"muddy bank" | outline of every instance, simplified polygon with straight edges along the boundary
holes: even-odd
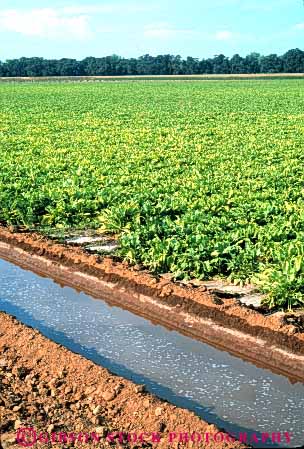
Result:
[[[95,297],[101,297],[109,302],[117,304],[151,320],[180,331],[188,335],[208,342],[254,362],[259,365],[268,367],[295,379],[304,380],[304,335],[301,328],[293,324],[289,324],[284,315],[280,313],[268,316],[240,305],[239,301],[233,298],[221,298],[207,290],[203,285],[195,286],[181,286],[163,278],[157,279],[147,272],[140,271],[121,263],[115,262],[111,259],[87,254],[82,249],[54,243],[37,234],[11,232],[5,228],[0,228],[0,256],[38,273],[52,277],[57,281],[84,291]]]
[[[37,331],[23,325],[12,317],[0,312],[0,428],[2,447],[21,447],[16,442],[16,435],[22,436],[21,428],[26,427],[34,428],[38,436],[43,432],[42,440],[51,439],[53,434],[54,443],[37,442],[37,447],[59,447],[84,446],[84,441],[76,441],[80,433],[95,434],[101,438],[98,447],[135,447],[137,445],[129,442],[120,443],[113,437],[121,432],[138,437],[137,447],[180,448],[194,446],[191,440],[187,443],[178,442],[180,433],[191,435],[195,432],[209,439],[208,444],[200,443],[200,447],[217,448],[240,448],[245,447],[212,425],[209,425],[190,412],[171,405],[145,392],[144,387],[138,386],[120,377],[112,375],[105,369],[45,338]],[[77,438],[74,442],[69,439],[68,444],[57,445],[60,432],[66,435],[74,433]],[[145,432],[145,445],[140,442],[140,435]],[[90,439],[86,444],[89,447],[97,447]],[[155,444],[151,442],[154,433]],[[168,444],[171,434],[172,443]],[[214,438],[220,441],[214,443]]]

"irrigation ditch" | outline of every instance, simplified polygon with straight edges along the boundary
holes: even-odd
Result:
[[[210,442],[215,447],[244,447],[241,443],[226,439],[227,433],[257,435],[245,442],[245,447],[301,447],[302,437],[302,413],[304,402],[304,350],[301,320],[279,313],[269,315],[245,306],[236,298],[200,284],[189,286],[178,285],[166,278],[157,278],[106,257],[91,255],[76,247],[60,244],[33,233],[11,232],[5,228],[0,228],[0,311],[0,343],[4,355],[2,362],[6,385],[20,381],[18,368],[28,370],[25,377],[34,376],[46,395],[48,405],[56,395],[47,396],[49,382],[55,378],[60,386],[65,385],[66,395],[80,397],[76,401],[64,399],[74,416],[81,416],[79,430],[84,431],[86,423],[82,416],[89,416],[87,427],[120,430],[143,430],[143,425],[148,425],[146,432],[173,433],[177,430],[181,432],[205,432],[207,428],[216,434],[223,430],[224,440]],[[3,431],[12,438],[12,430],[17,431],[20,419],[8,417]],[[90,389],[91,376],[87,377],[87,370],[97,372],[94,387],[95,395],[79,394],[78,389]],[[171,447],[183,447],[197,445],[199,441],[179,441],[179,432]],[[101,408],[99,422],[93,413],[99,403]],[[72,426],[72,415],[66,419],[65,428]],[[106,422],[106,416],[110,416],[109,428],[98,424]],[[162,440],[157,447],[168,447],[168,441]],[[23,417],[28,416],[22,404],[16,412],[23,411]],[[142,447],[153,447],[152,441],[147,441]],[[5,378],[6,369],[11,369],[11,377]],[[281,440],[272,437],[272,433],[279,433]],[[171,415],[178,418],[176,422],[171,422]],[[62,382],[62,370],[67,371]],[[129,441],[125,445],[137,445]],[[23,398],[22,403],[31,402]],[[71,369],[68,362],[73,360]]]

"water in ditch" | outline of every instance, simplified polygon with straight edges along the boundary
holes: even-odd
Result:
[[[218,349],[157,325],[118,307],[113,307],[101,300],[95,300],[68,287],[61,287],[53,281],[39,276],[0,259],[0,310],[15,316],[18,320],[39,330],[47,337],[107,368],[114,373],[139,383],[144,383],[149,391],[179,406],[190,409],[207,421],[235,434],[248,432],[248,439],[254,434],[261,437],[261,433],[282,432],[282,442],[275,445],[268,443],[269,447],[292,447],[301,446],[304,442],[303,412],[304,408],[304,385],[300,383],[291,384],[287,378],[262,369]],[[287,444],[283,435],[285,431],[291,433],[291,443]],[[253,441],[252,446],[267,446]]]

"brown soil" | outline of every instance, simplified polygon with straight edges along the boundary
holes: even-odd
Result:
[[[164,278],[157,279],[147,272],[140,271],[126,264],[88,254],[83,249],[55,243],[35,233],[12,232],[0,226],[0,256],[45,275],[49,275],[58,281],[85,291],[94,296],[122,306],[152,320],[223,348],[263,366],[268,366],[277,371],[299,380],[304,380],[304,335],[300,327],[285,320],[284,314],[279,313],[268,316],[240,305],[238,301],[232,298],[222,299],[207,291],[205,287],[189,287],[178,285]]]
[[[33,447],[69,447],[73,446],[90,447],[144,447],[171,448],[194,447],[193,443],[178,443],[179,433],[187,433],[191,435],[195,432],[205,438],[208,432],[210,441],[204,444],[200,443],[199,447],[235,449],[245,447],[239,442],[228,440],[228,435],[198,418],[192,413],[169,404],[145,392],[144,388],[122,378],[111,374],[105,369],[68,350],[44,337],[37,331],[25,326],[9,315],[0,312],[0,427],[1,441],[4,449],[22,447],[16,443],[17,430],[25,427],[34,428],[39,436],[42,431],[50,436],[55,433],[58,442],[59,432],[80,434],[95,432],[101,438],[98,444],[89,441],[85,444],[77,441],[68,444],[50,443],[38,443]],[[107,441],[109,434],[114,436],[116,431],[139,436],[143,432],[147,433],[146,444],[120,443]],[[173,444],[168,444],[170,432],[178,434]],[[225,442],[215,443],[213,437],[218,432]],[[151,433],[158,435],[159,443],[151,443]]]

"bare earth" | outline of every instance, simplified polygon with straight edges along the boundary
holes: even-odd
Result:
[[[28,437],[39,439],[35,447],[123,447],[127,448],[156,447],[161,449],[191,447],[235,449],[245,447],[239,442],[233,441],[230,436],[200,419],[192,413],[169,404],[145,392],[144,388],[111,373],[80,356],[45,338],[37,331],[25,326],[6,314],[0,312],[0,431],[3,448],[34,447],[25,441],[16,444],[16,435],[22,438],[25,434],[21,429],[25,427],[35,429],[27,432]],[[149,273],[105,257],[90,255],[82,249],[56,243],[36,234],[13,232],[0,226],[0,256],[25,265],[36,272],[56,274],[69,284],[81,288],[91,294],[99,295],[108,288],[110,298],[119,292],[120,299],[141,315],[154,315],[154,321],[161,322],[167,315],[171,327],[183,331],[182,321],[191,321],[191,328],[197,322],[198,337],[211,322],[210,332],[224,341],[231,335],[231,342],[243,337],[244,350],[250,351],[257,341],[265,341],[264,350],[277,346],[274,361],[278,366],[286,361],[291,363],[290,375],[300,376],[303,367],[304,339],[302,316],[286,318],[284,313],[269,317],[243,306],[234,298],[219,297],[204,285],[178,285],[166,278],[155,278]]]
[[[165,277],[155,277],[150,273],[106,257],[89,254],[81,248],[56,243],[37,234],[24,232],[11,232],[7,229],[0,227],[0,256],[20,265],[37,273],[51,277],[58,282],[83,291],[91,295],[127,309],[132,312],[197,339],[202,340],[262,366],[266,367],[295,380],[304,380],[304,343],[303,311],[287,315],[279,312],[269,316],[245,306],[235,297],[219,297],[216,289],[212,289],[202,283],[186,285],[178,284]]]
[[[45,338],[37,331],[25,326],[6,314],[0,312],[0,430],[3,449],[22,447],[16,443],[16,435],[22,436],[22,427],[34,428],[38,437],[42,431],[42,443],[38,441],[33,447],[69,447],[73,446],[90,447],[122,447],[127,448],[134,447],[181,448],[198,446],[197,442],[193,443],[190,436],[195,432],[196,442],[200,433],[203,441],[198,445],[203,448],[244,448],[241,443],[233,441],[231,437],[203,421],[190,412],[176,407],[160,400],[144,391],[144,387],[137,386],[131,382],[111,374],[105,369]],[[60,431],[67,435],[74,432],[76,440],[63,444],[58,443]],[[119,432],[124,432],[134,439],[136,434],[138,439],[137,443],[127,442],[118,443]],[[91,435],[93,431],[100,439],[99,443],[89,440],[85,444],[85,436],[77,442],[80,433]],[[179,442],[180,434],[189,434],[189,442]],[[142,443],[139,435],[143,433],[147,434],[143,438],[146,442]],[[45,442],[53,437],[54,443]],[[151,443],[153,433],[155,442]],[[214,438],[218,440],[224,442],[214,442]]]

